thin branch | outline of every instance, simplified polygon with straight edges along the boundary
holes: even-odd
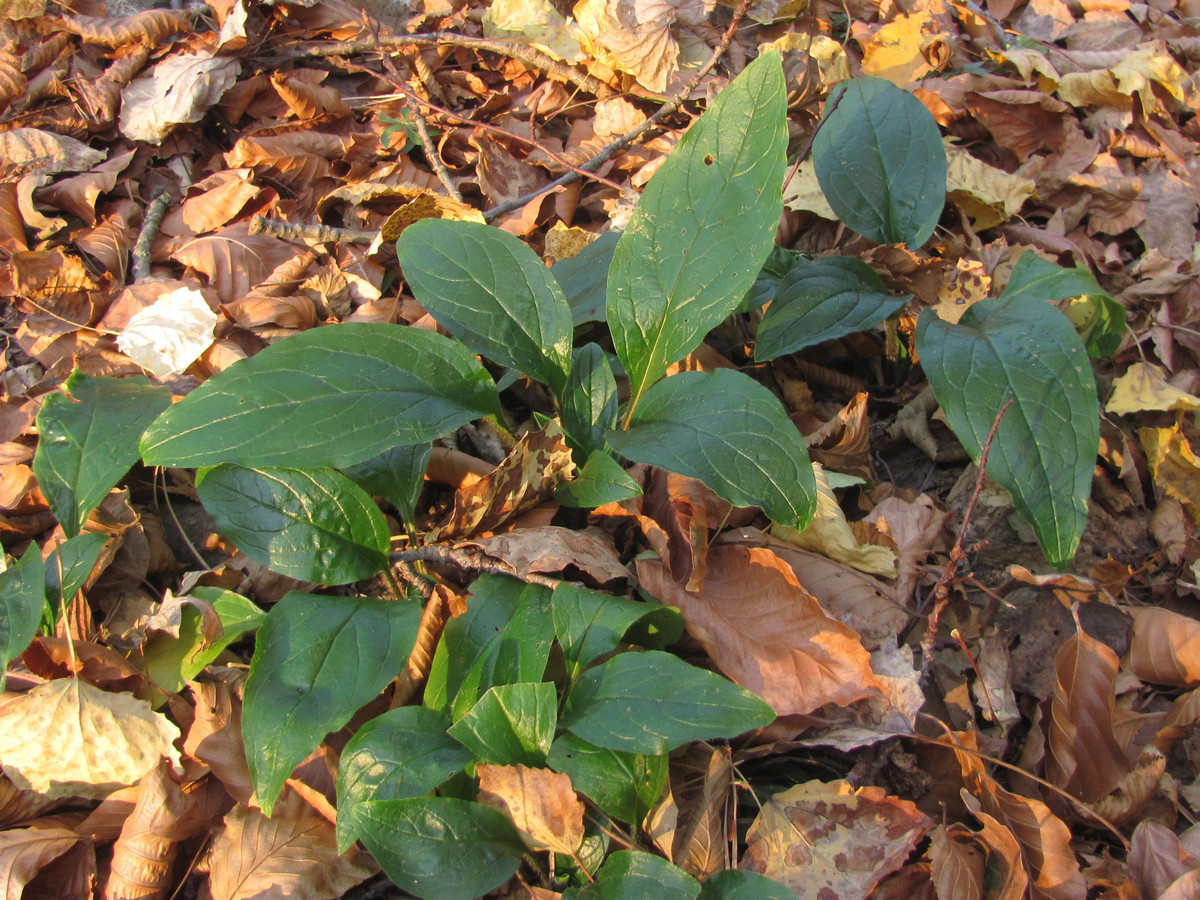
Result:
[[[158,232],[172,198],[171,191],[162,188],[154,193],[146,210],[143,222],[133,249],[133,259],[132,274],[134,283],[149,278],[151,268],[151,253],[152,243]]]

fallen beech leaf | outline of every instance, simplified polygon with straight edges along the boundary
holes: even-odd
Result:
[[[248,803],[253,795],[253,787],[248,768],[241,732],[241,716],[242,702],[239,685],[235,687],[222,681],[191,683],[195,698],[195,717],[184,744],[184,752],[190,757],[209,767],[231,796],[242,803]]]
[[[53,797],[102,798],[117,788],[136,783],[164,755],[177,766],[180,755],[173,745],[180,732],[166,717],[153,711],[149,704],[128,694],[106,692],[76,678],[63,678],[36,686],[0,720],[0,762],[6,775],[17,785]]]
[[[997,144],[1013,151],[1021,162],[1025,162],[1034,151],[1041,150],[1055,151],[1061,149],[1067,138],[1065,123],[1070,106],[1039,91],[1013,90],[971,92],[966,95],[969,111],[988,128]]]
[[[811,781],[791,788],[768,799],[747,835],[747,850],[739,866],[778,880],[803,900],[859,900],[866,897],[884,877],[901,866],[917,843],[934,824],[910,802],[887,795],[880,787],[864,787],[854,792],[845,782],[830,783]]]
[[[988,869],[997,873],[999,885],[988,896],[989,900],[1025,900],[1030,879],[1023,867],[1019,842],[1008,828],[982,810],[978,800],[963,789],[962,798],[967,807],[982,826],[977,835],[973,835],[963,826],[955,824],[948,829],[955,837],[969,835],[987,850],[988,858]],[[957,897],[952,892],[940,896]]]
[[[958,900],[983,900],[986,858],[975,843],[975,836],[963,826],[956,823],[950,827],[938,826],[932,834],[929,853],[931,864],[931,874],[936,887],[938,896]]]
[[[1200,494],[1200,464],[1188,439],[1177,424],[1169,428],[1143,428],[1138,430],[1138,437],[1146,453],[1147,461],[1156,486],[1169,496],[1178,499],[1190,510],[1194,520],[1200,510],[1196,505]]]
[[[123,91],[120,118],[120,131],[126,138],[157,144],[169,135],[177,124],[199,121],[236,81],[241,63],[236,59],[183,53],[167,57],[155,65],[150,73],[134,79]]]
[[[104,151],[95,149],[71,137],[33,128],[18,128],[0,134],[0,157],[6,164],[34,168],[41,175],[50,175],[66,171],[86,171],[104,160],[107,155]]]
[[[598,584],[631,577],[629,570],[622,564],[609,535],[596,529],[575,530],[557,526],[545,526],[537,528],[525,528],[468,542],[491,556],[505,561],[520,571],[543,573],[562,572],[571,566],[585,573]]]
[[[26,886],[41,870],[61,857],[82,841],[92,842],[82,837],[66,824],[51,818],[33,822],[27,827],[0,831],[0,885],[4,885],[4,900],[19,900]]]
[[[214,328],[218,319],[200,292],[187,288],[181,288],[163,296],[149,307],[136,314],[117,338],[118,347],[132,360],[159,378],[180,373],[199,357],[212,342]]]
[[[113,18],[93,17],[75,14],[62,18],[60,26],[67,32],[79,35],[88,43],[99,44],[112,48],[139,41],[152,48],[175,34],[187,29],[191,16],[184,10],[151,9],[132,15]]]
[[[1133,624],[1132,638],[1128,656],[1130,671],[1140,679],[1155,684],[1189,687],[1200,685],[1200,621],[1158,607],[1132,608]]]
[[[878,504],[865,519],[887,533],[896,542],[899,573],[896,590],[897,601],[906,605],[912,598],[920,573],[919,568],[933,551],[949,514],[930,495],[922,494],[912,501],[905,501],[898,497],[888,497]]]
[[[1182,846],[1179,838],[1172,830],[1150,818],[1137,824],[1131,839],[1128,861],[1130,879],[1140,892],[1140,897],[1166,898],[1171,897],[1176,900],[1195,895],[1194,891],[1196,876],[1200,874],[1200,860],[1193,856]],[[1173,885],[1189,875],[1194,893],[1167,894]]]
[[[1166,410],[1193,411],[1200,410],[1200,398],[1174,387],[1166,381],[1165,370],[1153,364],[1139,362],[1131,365],[1125,374],[1116,379],[1113,384],[1113,392],[1105,408],[1108,413],[1122,415],[1145,411]]]
[[[949,198],[960,206],[972,220],[973,227],[978,230],[994,227],[1012,218],[1036,190],[1036,182],[989,165],[973,156],[966,150],[946,140],[945,145],[948,161],[946,187]],[[947,318],[939,308],[939,316]],[[968,260],[959,259],[960,266]]]
[[[730,841],[730,805],[734,771],[729,748],[712,746],[702,742],[695,742],[671,760],[669,793],[670,797],[669,814],[661,818],[669,826],[652,837],[671,862],[701,880],[730,867],[728,857]]]
[[[583,821],[584,807],[572,787],[569,776],[545,769],[531,768],[523,765],[509,766],[482,764],[477,766],[479,778],[479,801],[507,815],[514,823],[528,845],[537,850],[550,850],[556,853],[574,855],[579,849],[584,837]]]

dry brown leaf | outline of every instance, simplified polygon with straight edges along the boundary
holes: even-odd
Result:
[[[888,795],[879,787],[864,787],[854,792],[845,782],[830,783],[811,781],[791,788],[768,799],[747,834],[747,849],[739,867],[776,879],[794,891],[800,900],[822,900],[835,897],[839,900],[863,900],[884,877],[901,866],[919,840],[933,827],[933,822],[917,810],[913,803]]]
[[[536,850],[546,850],[573,856],[579,849],[584,836],[583,820],[584,806],[573,790],[569,776],[544,769],[527,767],[523,765],[511,766],[481,764],[477,767],[479,778],[479,801],[507,815],[513,822],[528,845]]]
[[[956,823],[950,827],[938,826],[931,836],[929,854],[931,865],[931,874],[939,897],[950,898],[957,900],[983,900],[986,857],[977,846],[974,835],[963,826]]]
[[[334,826],[317,814],[293,791],[286,788],[269,819],[258,809],[240,805],[225,816],[224,826],[213,841],[209,884],[213,900],[249,900],[267,897],[286,897],[290,900],[332,900],[372,875],[379,869],[365,853],[352,849],[345,857],[337,853]]]
[[[1200,861],[1183,847],[1178,836],[1167,827],[1151,819],[1138,823],[1131,838],[1128,860],[1130,879],[1137,886],[1141,897],[1178,900],[1195,895],[1196,878],[1200,873]],[[1169,894],[1173,886],[1185,880],[1184,884],[1192,889],[1191,893]]]
[[[56,861],[82,841],[91,844],[90,839],[81,837],[67,824],[55,817],[36,821],[27,827],[0,831],[0,883],[3,887],[3,900],[20,900],[25,887],[43,869]]]
[[[599,585],[631,577],[631,573],[621,562],[611,538],[608,534],[598,529],[575,530],[558,526],[547,525],[539,528],[525,528],[471,541],[469,545],[478,547],[490,556],[503,560],[521,571],[541,573],[555,573],[570,569],[578,569]]]
[[[667,856],[672,862],[700,880],[729,867],[731,809],[734,771],[729,747],[715,747],[696,741],[671,762],[671,797],[675,808]]]
[[[6,777],[0,774],[0,829],[16,823],[32,819],[53,806],[54,802],[33,791],[19,789]]]
[[[1012,832],[993,817],[982,811],[978,800],[964,789],[961,794],[965,804],[982,826],[977,835],[973,835],[964,827],[957,824],[950,827],[950,831],[957,836],[971,835],[988,853],[988,869],[997,872],[998,886],[988,896],[989,900],[1023,900],[1027,895],[1029,880],[1022,863],[1020,846]],[[943,894],[948,898],[957,895]]]
[[[66,678],[77,675],[92,684],[109,691],[139,693],[146,685],[145,674],[134,666],[126,657],[112,649],[89,641],[75,641],[70,647],[65,639],[60,637],[39,636],[34,638],[22,655],[22,660],[30,671],[48,680]]]
[[[997,144],[1013,151],[1021,162],[1025,162],[1036,150],[1056,151],[1062,147],[1067,137],[1064,122],[1071,108],[1064,103],[1038,91],[1016,90],[974,92],[967,94],[968,109],[988,128]]]
[[[912,599],[920,573],[920,567],[934,550],[949,514],[932,496],[922,494],[912,501],[907,501],[895,496],[886,498],[878,504],[865,519],[889,535],[896,544],[898,560],[898,574],[896,596],[899,603],[907,605]]]
[[[1134,623],[1132,638],[1128,657],[1130,669],[1134,675],[1147,682],[1182,687],[1195,687],[1200,684],[1200,623],[1189,617],[1157,607],[1131,609]]]
[[[178,207],[177,214],[190,233],[194,235],[212,232],[234,219],[248,202],[259,196],[263,189],[250,180],[251,170],[244,168],[234,168],[215,173],[190,187],[185,198]],[[163,234],[179,234],[186,233],[176,228],[172,230],[164,221]]]
[[[246,804],[253,795],[253,786],[246,759],[244,745],[241,736],[241,706],[240,685],[217,681],[190,683],[195,699],[195,716],[182,748],[188,756],[208,766],[233,798]]]
[[[871,669],[869,655],[854,630],[829,616],[797,580],[790,566],[769,550],[724,544],[710,549],[707,578],[699,592],[689,592],[676,583],[661,561],[638,559],[637,572],[642,586],[663,603],[681,608],[689,633],[699,641],[719,668],[732,680],[764,698],[779,715],[808,714],[829,703],[845,706],[863,698],[880,694],[881,688]]]
[[[171,255],[173,259],[202,273],[216,290],[222,301],[229,302],[239,299],[249,293],[252,288],[262,283],[273,270],[303,251],[299,248],[267,235],[250,235],[248,224],[239,223],[212,233],[189,239],[178,247]]]
[[[314,119],[327,114],[337,116],[346,115],[351,111],[336,88],[320,85],[327,73],[319,70],[302,69],[285,72],[274,72],[270,78],[271,86],[287,104],[293,115],[302,120]]]
[[[126,43],[140,42],[153,47],[175,34],[187,30],[192,15],[184,10],[152,9],[129,16],[114,18],[101,18],[72,14],[60,20],[60,26],[66,31],[80,36],[88,43],[99,44],[109,47],[118,47]]]
[[[50,797],[78,797],[101,798],[117,788],[136,783],[163,755],[176,765],[180,755],[173,745],[180,732],[173,723],[130,694],[106,692],[76,678],[64,678],[38,685],[0,719],[0,761],[5,773],[17,786],[35,790]]]
[[[859,391],[835,417],[824,424],[814,433],[806,434],[805,439],[811,458],[826,468],[841,473],[857,476],[870,481],[875,480],[871,466],[869,441],[870,421],[867,415],[868,393]]]

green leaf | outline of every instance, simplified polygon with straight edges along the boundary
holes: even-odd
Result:
[[[152,632],[140,649],[147,675],[156,686],[167,692],[180,691],[186,681],[193,679],[231,643],[260,625],[266,614],[250,600],[235,592],[214,587],[194,587],[182,601],[177,637],[165,632]],[[204,604],[220,624],[220,635],[210,641],[205,632],[205,618],[198,604]]]
[[[771,707],[762,699],[714,673],[688,665],[673,654],[657,651],[623,653],[584,673],[568,695],[566,713],[561,723],[567,730],[596,745],[633,753],[662,754],[690,740],[731,737],[767,725],[775,718]]]
[[[668,772],[668,757],[664,754],[631,753],[598,747],[567,731],[554,742],[547,757],[548,764],[554,771],[569,775],[574,789],[583,793],[612,818],[631,824],[639,824],[662,795]]]
[[[337,832],[339,853],[344,853],[358,837],[357,806],[364,801],[399,799],[426,795],[452,775],[461,770],[471,761],[471,753],[445,733],[451,722],[445,713],[417,706],[406,706],[389,711],[369,721],[355,733],[340,755],[337,779]]]
[[[608,274],[620,233],[611,231],[599,236],[573,257],[561,260],[552,266],[551,272],[559,283],[572,311],[573,323],[576,327],[594,321],[604,322],[605,318],[606,295]]]
[[[54,548],[45,560],[46,593],[56,605],[60,598],[69,603],[84,585],[99,561],[108,538],[102,533],[86,532],[66,540]]]
[[[798,251],[782,248],[777,245],[773,245],[769,254],[753,284],[740,304],[737,311],[745,313],[760,308],[767,303],[773,301],[780,282],[792,268],[803,263],[808,257]]]
[[[608,279],[607,316],[616,352],[631,380],[631,410],[636,409],[648,388],[664,374],[667,367],[694,349],[708,332],[734,311],[756,278],[772,245],[781,214],[786,141],[786,94],[779,55],[768,52],[754,61],[729,85],[684,136],[648,184],[637,209],[617,246]]]
[[[772,304],[765,313],[758,332],[755,348],[755,360],[766,361],[797,350],[873,327],[906,305],[912,295],[895,296],[888,292],[881,279],[869,265],[857,258],[839,256],[824,258],[796,265],[780,281]]]
[[[199,471],[196,482],[198,496],[220,530],[247,556],[277,573],[322,584],[343,584],[372,576],[386,567],[390,536],[382,512],[364,491],[335,469],[304,470],[269,467],[257,469],[233,465],[223,465]]]
[[[604,352],[596,343],[589,343],[576,351],[571,373],[563,399],[562,420],[567,442],[578,460],[586,459],[591,453],[607,448],[606,433],[617,425],[618,402],[616,381]]]
[[[565,506],[585,508],[592,508],[638,496],[642,493],[642,488],[608,452],[598,451],[591,455],[572,481],[560,483],[555,492],[556,499]]]
[[[703,882],[699,900],[795,900],[796,894],[775,880],[753,871],[729,869],[714,874]]]
[[[393,447],[376,456],[342,470],[344,474],[369,493],[380,496],[395,506],[404,522],[411,526],[415,518],[416,506],[424,487],[424,479],[432,448],[430,443]]]
[[[1061,570],[1071,561],[1086,523],[1089,494],[1099,442],[1099,404],[1089,358],[1075,329],[1057,307],[1024,291],[1013,296],[982,300],[969,308],[957,326],[941,320],[929,309],[919,317],[915,343],[922,365],[951,428],[976,463],[998,412],[1010,398],[1014,401],[1001,421],[987,458],[987,474],[1011,492],[1017,509],[1031,524],[1047,559]]]
[[[554,638],[553,623],[550,613],[550,589],[508,577],[484,574],[473,583],[466,613],[448,621],[435,654],[425,693],[425,705],[437,709],[449,708],[451,718],[457,722],[489,688],[499,685],[542,681]]]
[[[421,614],[419,604],[358,597],[335,597],[289,592],[271,609],[258,635],[245,690],[242,731],[252,781],[262,810],[269,816],[285,780],[329,732],[338,731],[399,672],[412,650]]]
[[[361,802],[357,808],[361,839],[392,881],[400,887],[426,900],[474,900],[507,881],[517,870],[524,852],[524,845],[510,820],[500,812],[478,803],[454,798],[421,797]]]
[[[652,897],[656,900],[695,900],[700,894],[701,886],[693,877],[663,858],[645,852],[624,850],[612,854],[597,874],[594,882],[579,890],[563,893],[563,900],[642,900]]]
[[[19,656],[29,645],[36,633],[45,607],[45,570],[39,547],[33,542],[20,560],[0,574],[0,691],[4,688],[8,663]]]
[[[802,436],[774,394],[740,372],[722,369],[711,373],[683,372],[653,385],[634,414],[629,431],[609,433],[609,442],[627,458],[699,479],[719,496],[737,506],[759,506],[776,522],[798,528],[806,527],[816,510],[816,481]]]
[[[138,459],[138,443],[144,431],[171,402],[171,392],[166,387],[151,385],[145,377],[95,378],[74,370],[63,386],[66,392],[47,395],[37,416],[39,438],[33,468],[39,487],[68,538],[78,534],[90,511],[98,505]]]
[[[566,582],[561,582],[554,590],[552,597],[554,630],[563,651],[568,683],[573,682],[587,665],[600,656],[613,652],[619,647],[625,634],[634,623],[650,615],[661,607],[616,597]]]
[[[141,439],[141,453],[146,464],[183,467],[231,462],[247,466],[336,467],[353,465],[398,445],[429,442],[476,418],[500,412],[494,383],[473,353],[460,343],[424,329],[377,323],[347,323],[309,330],[282,340],[217,374],[159,417]]]
[[[549,385],[557,397],[563,395],[571,362],[572,315],[558,283],[532,249],[518,238],[498,228],[478,223],[425,218],[405,228],[396,244],[402,272],[418,301],[450,332],[477,353]]]
[[[827,105],[828,111],[813,143],[814,170],[830,207],[849,228],[878,243],[905,243],[914,250],[931,237],[945,203],[947,159],[941,136],[931,113],[915,96],[880,77],[860,77],[841,84]]]
[[[552,742],[557,721],[557,699],[555,686],[548,682],[499,685],[491,688],[447,732],[471,751],[477,760],[502,765],[525,765],[531,767],[543,767]]]
[[[1049,301],[1076,298],[1065,312],[1084,342],[1090,357],[1096,359],[1108,356],[1119,347],[1124,337],[1126,318],[1124,307],[1102,289],[1089,270],[1078,268],[1062,268],[1028,251],[1019,258],[1000,299],[1027,298]]]

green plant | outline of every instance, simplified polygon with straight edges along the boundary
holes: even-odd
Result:
[[[737,309],[769,302],[755,349],[761,361],[878,324],[905,305],[864,262],[842,256],[809,261],[773,251],[785,164],[785,89],[779,58],[769,54],[750,64],[689,131],[650,183],[624,235],[587,251],[590,276],[577,264],[552,273],[521,240],[481,224],[426,219],[404,230],[396,251],[412,291],[454,338],[401,326],[345,324],[292,336],[217,375],[172,407],[164,391],[139,380],[116,382],[76,375],[42,409],[36,471],[55,514],[70,534],[138,456],[148,465],[197,467],[196,491],[222,531],[249,557],[281,573],[330,586],[358,581],[388,568],[388,530],[372,493],[395,503],[410,531],[431,442],[476,419],[503,415],[496,384],[478,356],[547,385],[579,469],[558,493],[562,502],[588,508],[637,493],[618,456],[696,477],[731,504],[759,506],[776,523],[802,529],[814,515],[817,487],[804,443],[774,394],[742,372],[664,374]],[[670,896],[701,896],[701,886],[656,856],[607,851],[608,821],[638,825],[664,788],[667,752],[689,740],[733,737],[771,722],[771,707],[744,689],[662,651],[682,630],[676,612],[564,583],[553,589],[497,575],[476,580],[466,614],[446,624],[421,706],[405,706],[368,721],[346,746],[338,775],[338,842],[363,841],[397,883],[426,898],[471,898],[506,881],[529,848],[509,816],[477,801],[473,774],[481,765],[525,766],[565,773],[591,803],[594,823],[576,845],[556,849],[576,897],[609,897],[647,878]],[[1011,490],[1054,565],[1066,565],[1079,541],[1097,439],[1098,407],[1084,343],[1069,319],[1046,300],[1088,296],[1076,317],[1094,355],[1110,351],[1120,312],[1088,275],[1024,257],[1002,295],[976,305],[958,326],[922,314],[916,347],[952,428],[974,456],[1003,402],[1015,400],[992,446],[989,472]],[[289,773],[330,733],[341,728],[399,672],[417,640],[421,603],[290,593],[268,612],[259,632],[246,690],[243,730],[257,800],[269,814]],[[849,225],[872,239],[918,246],[933,234],[945,195],[945,157],[934,120],[911,95],[877,79],[859,79],[846,85],[814,141],[815,168],[831,204]],[[27,644],[45,612],[45,570],[28,554],[3,576],[0,651],[5,664]],[[597,343],[573,348],[575,325],[603,317],[631,394],[622,414],[611,359]],[[703,897],[774,896],[776,888],[751,873],[727,873],[703,886]],[[609,255],[603,316],[596,303],[595,267]],[[87,442],[101,419],[109,445],[101,463]],[[253,627],[235,603],[228,610],[230,627]]]

